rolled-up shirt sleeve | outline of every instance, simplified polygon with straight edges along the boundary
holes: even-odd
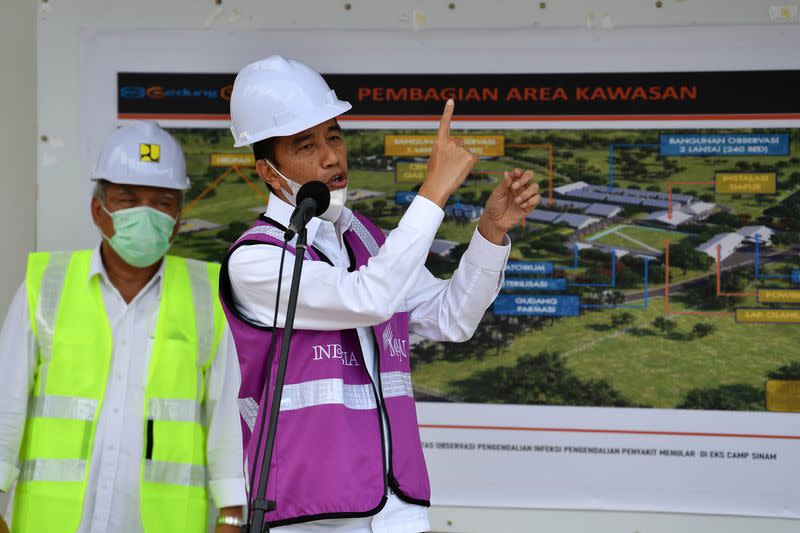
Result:
[[[0,491],[7,492],[16,480],[19,474],[18,458],[21,442],[24,432],[27,413],[28,400],[34,379],[36,365],[35,342],[29,323],[26,285],[23,283],[18,290],[10,306],[0,334],[0,388],[3,392],[0,396]]]
[[[244,505],[246,501],[245,485],[242,467],[242,439],[237,400],[240,381],[240,375],[234,342],[227,327],[218,345],[216,355],[206,376],[207,392],[205,404],[206,415],[205,420],[208,432],[207,447],[208,486],[213,499],[218,508]]]
[[[432,340],[462,342],[468,340],[474,333],[486,310],[496,297],[502,285],[505,267],[510,250],[510,241],[506,235],[503,245],[498,246],[485,239],[476,228],[469,245],[460,260],[459,265],[450,280],[443,280],[435,277],[426,269],[420,274],[419,279],[407,298],[407,306],[410,311],[410,328],[413,333]]]

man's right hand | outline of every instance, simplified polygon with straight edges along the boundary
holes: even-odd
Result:
[[[419,194],[443,207],[451,194],[457,190],[464,181],[479,158],[463,147],[463,140],[450,138],[450,124],[454,109],[454,102],[451,98],[446,103],[435,142],[434,142],[425,180],[419,190]]]

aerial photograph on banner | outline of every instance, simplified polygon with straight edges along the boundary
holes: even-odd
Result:
[[[412,365],[416,396],[422,401],[752,411],[781,410],[783,384],[800,378],[800,169],[800,129],[732,129],[684,130],[452,130],[480,159],[462,187],[445,207],[445,219],[430,250],[427,266],[436,276],[450,277],[471,236],[488,195],[507,169],[532,169],[541,191],[542,203],[510,236],[513,244],[502,289],[471,340],[458,346],[412,338]],[[250,150],[234,150],[227,129],[170,128],[184,149],[192,187],[187,194],[180,233],[171,253],[218,261],[230,245],[264,209],[269,193],[256,174]],[[434,138],[432,130],[345,129],[349,166],[349,206],[369,216],[387,231],[395,227],[421,184]]]

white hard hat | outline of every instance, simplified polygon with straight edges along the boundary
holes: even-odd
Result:
[[[188,189],[190,185],[186,172],[184,155],[177,141],[168,133],[159,127],[156,123],[136,121],[119,128],[106,142],[100,155],[91,179],[96,180],[103,179],[113,183],[150,186],[184,190]]]
[[[350,103],[338,99],[321,75],[302,63],[275,55],[248,65],[239,72],[235,80],[230,101],[230,109],[235,147],[246,146],[267,138],[292,135],[322,123],[351,109]]]

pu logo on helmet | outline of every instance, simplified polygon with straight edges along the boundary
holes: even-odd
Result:
[[[152,144],[140,143],[140,161],[147,162],[159,162],[160,158],[160,145],[156,144]]]

